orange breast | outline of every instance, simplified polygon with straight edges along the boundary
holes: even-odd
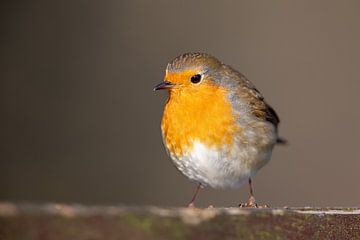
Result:
[[[161,125],[165,143],[170,152],[178,156],[182,156],[192,149],[193,142],[198,141],[210,147],[222,147],[225,145],[231,145],[235,134],[242,130],[236,123],[234,114],[233,114],[231,105],[226,96],[227,92],[225,89],[212,85],[203,83],[201,87],[196,87],[183,90],[171,90],[169,98],[165,108]]]

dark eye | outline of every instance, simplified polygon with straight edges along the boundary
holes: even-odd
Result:
[[[203,77],[199,74],[195,74],[197,75],[193,75],[191,78],[191,82],[195,84],[200,82],[201,81],[201,77]]]

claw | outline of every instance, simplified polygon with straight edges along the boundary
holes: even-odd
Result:
[[[192,202],[190,203],[189,203],[187,207],[190,208],[195,208],[195,204]]]
[[[239,207],[242,208],[268,208],[270,207],[266,204],[262,205],[259,205],[257,204],[255,199],[254,196],[250,196],[247,202],[245,203],[243,203],[239,204]]]
[[[248,203],[240,203],[239,206],[241,208],[269,208],[269,205],[265,204],[263,205],[259,205],[256,203],[252,203],[246,202]]]

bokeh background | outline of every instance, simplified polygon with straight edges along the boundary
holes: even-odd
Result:
[[[255,193],[259,201],[275,206],[359,206],[360,132],[359,94],[360,90],[360,1],[289,1],[285,0],[267,1],[115,1],[76,0],[72,1],[5,1],[0,3],[0,200],[46,202],[76,202],[92,204],[113,204],[183,206],[189,201],[195,187],[173,167],[162,146],[160,123],[163,106],[167,97],[166,92],[153,92],[152,87],[162,80],[167,62],[183,52],[200,51],[211,53],[245,74],[257,87],[281,117],[280,134],[289,140],[289,145],[276,147],[272,160],[254,179]],[[199,205],[234,206],[247,199],[247,186],[237,190],[204,190],[198,200]]]

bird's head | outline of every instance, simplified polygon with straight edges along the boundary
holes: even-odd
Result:
[[[166,70],[164,81],[154,87],[154,90],[168,90],[172,93],[183,92],[191,93],[195,93],[204,90],[209,90],[209,88],[217,88],[216,79],[218,71],[221,68],[222,64],[219,60],[212,56],[204,53],[186,53],[177,57],[168,64]]]

